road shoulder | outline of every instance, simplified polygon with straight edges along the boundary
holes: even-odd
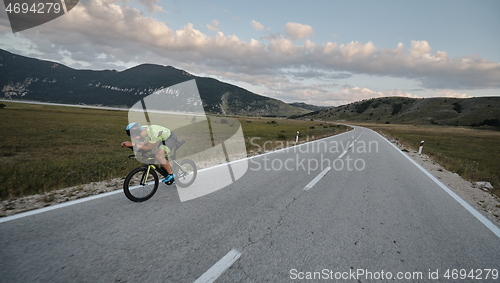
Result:
[[[456,173],[450,172],[423,153],[419,155],[417,151],[406,147],[397,140],[386,136],[382,134],[384,137],[417,163],[464,200],[470,205],[498,227],[500,228],[500,200],[487,191],[487,189],[475,183],[466,180]]]

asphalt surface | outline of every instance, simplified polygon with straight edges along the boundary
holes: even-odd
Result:
[[[247,173],[234,183],[210,194],[181,203],[176,187],[161,185],[154,198],[142,203],[132,203],[121,193],[13,220],[0,223],[0,282],[196,282],[212,282],[217,277],[216,282],[400,282],[500,282],[489,269],[500,269],[500,238],[496,235],[388,142],[372,131],[356,127],[354,131],[299,147],[250,159]],[[327,173],[306,191],[308,184],[326,169]],[[219,262],[227,256],[238,256],[225,267]],[[353,146],[344,152],[353,141]]]

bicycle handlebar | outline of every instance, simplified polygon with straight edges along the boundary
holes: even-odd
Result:
[[[142,152],[140,153],[136,152],[136,154],[130,155],[128,157],[129,159],[134,158],[138,155],[139,153],[142,158],[154,159],[155,157],[151,155],[153,153],[149,152]],[[181,140],[176,144],[172,150],[174,153],[185,143],[185,140]],[[134,146],[130,146],[126,148],[128,148],[132,150],[134,150]]]

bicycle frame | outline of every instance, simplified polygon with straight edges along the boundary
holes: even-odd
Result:
[[[146,185],[146,181],[148,178],[150,173],[151,167],[154,171],[155,170],[157,169],[155,165],[148,165],[147,168],[146,174],[142,175],[142,177],[140,183],[143,187],[144,186]]]
[[[164,168],[154,164],[146,164],[148,165],[143,165],[147,167],[147,171],[146,174],[144,174],[140,182],[141,185],[145,185],[145,180],[149,179],[148,178],[150,173],[149,173],[151,169],[155,170],[163,176],[166,176],[164,170],[160,170]],[[171,162],[178,166],[184,175],[189,175],[189,172],[188,172],[178,163],[176,159],[173,158],[173,156],[171,156]],[[135,155],[129,155],[129,158],[135,157]],[[150,160],[155,160],[155,158],[151,158],[151,157],[147,159]]]
[[[190,173],[183,168],[177,161],[173,159],[172,162],[176,164],[180,169],[184,175],[189,175]]]
[[[185,141],[183,140],[182,140],[174,147],[170,153],[165,155],[165,157],[167,160],[170,158],[172,163],[173,163],[179,167],[184,175],[189,175],[189,172],[188,172],[177,162],[176,157],[177,149],[178,149],[183,145]],[[148,168],[147,172],[148,173],[143,176],[143,180],[141,180],[141,185],[144,185],[144,181],[145,179],[146,181],[148,176],[149,178],[149,173],[151,168],[159,173],[164,176],[166,176],[163,171],[166,171],[161,169],[163,169],[164,168],[153,164],[155,162],[147,162],[149,163]],[[152,161],[156,160],[156,158],[150,157],[148,157],[148,161]],[[134,157],[135,157],[135,153],[134,155],[129,155],[129,158]]]

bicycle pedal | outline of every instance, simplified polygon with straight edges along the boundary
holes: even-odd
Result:
[[[166,182],[167,185],[171,185],[174,181],[173,179],[170,181]]]

